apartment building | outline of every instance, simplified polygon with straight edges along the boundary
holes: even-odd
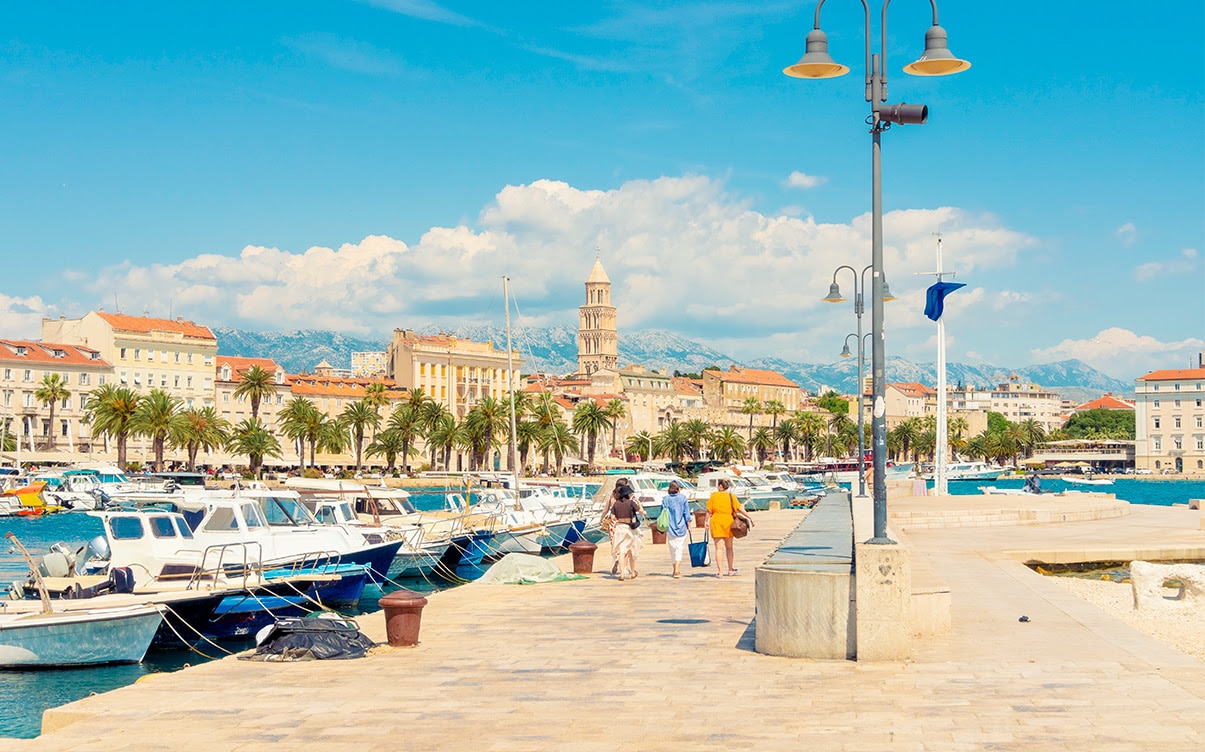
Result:
[[[84,420],[84,406],[91,391],[111,381],[114,373],[113,367],[97,350],[77,345],[19,340],[0,340],[0,429],[7,435],[20,437],[22,450],[27,458],[36,459],[35,453],[49,449],[52,443],[58,452],[88,453],[93,450],[90,427]],[[49,406],[37,401],[36,394],[45,377],[58,373],[70,394],[56,404],[53,425],[51,421]]]
[[[481,343],[448,335],[421,335],[407,329],[395,329],[393,338],[387,351],[387,377],[400,388],[408,391],[421,388],[427,396],[446,406],[460,420],[479,400],[487,396],[504,399],[509,395],[511,382],[518,389],[521,361],[517,350],[512,354],[508,365],[508,352],[496,348],[492,342]]]
[[[276,431],[278,424],[276,416],[292,394],[285,370],[271,359],[217,355],[215,367],[215,404],[218,414],[233,425],[251,417],[251,404],[248,397],[234,395],[242,382],[242,374],[257,365],[273,377],[273,393],[261,400],[259,407],[259,419],[271,430]]]
[[[706,370],[702,371],[703,395],[707,407],[739,412],[748,397],[756,398],[763,406],[767,401],[775,400],[783,404],[789,413],[800,408],[802,393],[800,387],[781,374],[771,370],[743,368],[733,365],[728,371]]]
[[[1167,472],[1201,474],[1205,471],[1205,365],[1200,363],[1198,368],[1154,371],[1136,379],[1135,418],[1136,435],[1135,450],[1135,467],[1157,473]]]
[[[49,342],[61,342],[84,346],[99,352],[101,357],[113,365],[117,382],[139,394],[146,394],[157,388],[179,398],[186,407],[212,406],[214,402],[214,372],[218,340],[208,328],[182,318],[163,319],[93,311],[78,319],[42,319],[42,340]]]

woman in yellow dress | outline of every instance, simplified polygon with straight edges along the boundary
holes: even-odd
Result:
[[[725,575],[719,557],[722,541],[726,557],[728,577],[738,575],[734,562],[733,536],[731,529],[734,518],[740,516],[752,529],[754,522],[744,511],[735,495],[730,490],[730,483],[725,479],[720,479],[717,484],[719,489],[711,494],[707,503],[708,523],[714,546],[712,558],[717,568],[717,576]]]

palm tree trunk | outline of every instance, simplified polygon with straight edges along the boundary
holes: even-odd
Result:
[[[52,400],[49,405],[49,429],[47,446],[49,450],[54,450],[56,441],[55,430],[55,413],[56,401]]]

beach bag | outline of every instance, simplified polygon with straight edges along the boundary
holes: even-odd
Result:
[[[688,526],[688,533],[689,539],[688,550],[692,567],[705,567],[710,564],[708,535],[709,531],[705,529],[704,537],[702,541],[697,543],[693,541],[693,535]]]
[[[748,534],[749,526],[747,521],[743,518],[737,515],[737,510],[734,496],[730,493],[730,499],[732,503],[732,511],[733,521],[730,528],[733,538],[743,538]]]
[[[670,514],[668,507],[665,506],[663,501],[663,508],[657,519],[656,524],[657,530],[664,533],[668,530]]]

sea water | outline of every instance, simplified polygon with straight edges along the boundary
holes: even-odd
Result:
[[[235,652],[255,647],[252,640],[222,641],[220,649],[202,644],[203,655],[187,649],[151,650],[141,663],[92,667],[23,671],[0,671],[0,737],[32,738],[39,735],[42,711],[98,693],[129,685],[148,674],[171,671],[224,656],[226,651]],[[2,536],[11,531],[35,559],[45,553],[51,545],[61,541],[77,551],[103,531],[100,520],[84,513],[59,513],[40,518],[0,517],[0,598],[13,582],[27,580],[29,570],[20,553]],[[417,592],[431,592],[476,579],[485,569],[480,566],[466,565],[457,569],[455,582],[412,577],[399,584]],[[445,490],[441,488],[411,489],[411,500],[420,511],[443,509],[445,502]],[[368,586],[355,614],[378,611],[376,602],[383,593],[380,587]]]

